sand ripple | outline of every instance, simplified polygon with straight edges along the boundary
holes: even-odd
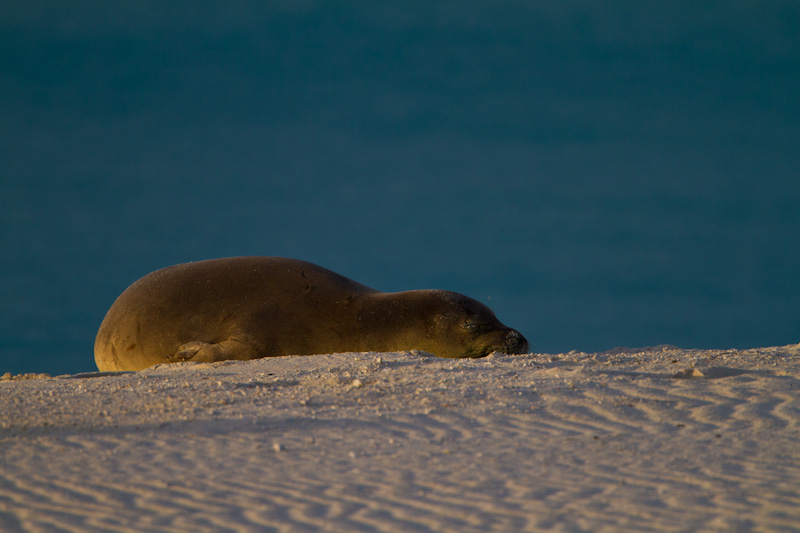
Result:
[[[163,366],[137,373],[5,380],[0,383],[0,531],[571,531],[798,530],[800,509],[800,345],[744,351],[692,351],[666,346],[649,349],[621,349],[599,354],[496,356],[474,361],[441,360],[421,354],[357,354],[273,359],[241,363]]]

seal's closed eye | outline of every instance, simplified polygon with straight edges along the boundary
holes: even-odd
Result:
[[[472,332],[479,332],[484,331],[490,329],[492,325],[475,317],[470,317],[464,322],[463,327],[468,330]]]

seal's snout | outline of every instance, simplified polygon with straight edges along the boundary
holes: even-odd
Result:
[[[517,330],[512,330],[506,335],[505,349],[505,353],[510,354],[520,354],[527,353],[529,346],[527,340]]]

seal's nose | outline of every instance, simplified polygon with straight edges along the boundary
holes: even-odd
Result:
[[[528,352],[529,345],[525,337],[515,330],[511,330],[507,335],[505,346],[507,354],[522,354]]]

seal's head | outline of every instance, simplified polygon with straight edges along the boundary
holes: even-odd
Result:
[[[519,332],[502,324],[487,306],[471,298],[455,292],[439,290],[416,290],[397,293],[383,293],[375,297],[379,304],[370,309],[374,325],[383,322],[386,328],[378,327],[388,337],[393,338],[395,343],[389,350],[420,349],[445,358],[480,358],[496,351],[508,354],[520,354],[528,352],[528,342]],[[394,330],[389,334],[385,328]]]
[[[510,354],[519,354],[528,352],[528,342],[519,332],[502,324],[491,309],[476,300],[455,292],[433,290],[431,291],[419,291],[426,293],[429,300],[435,302],[436,312],[432,313],[435,335],[441,342],[435,354],[441,357],[461,358],[465,357],[474,358],[484,357],[495,351]]]

